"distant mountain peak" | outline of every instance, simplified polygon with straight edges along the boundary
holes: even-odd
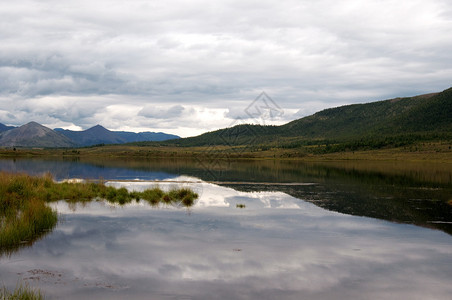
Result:
[[[30,121],[30,122],[22,126],[31,126],[46,127],[34,121]]]
[[[0,145],[3,146],[12,147],[16,146],[21,147],[71,147],[75,145],[70,139],[59,133],[36,122],[33,121],[16,128],[0,133]]]
[[[43,136],[52,131],[52,129],[46,127],[34,121],[30,122],[17,128],[18,132],[19,130],[24,136],[25,134],[32,135]]]
[[[90,128],[85,130],[85,132],[96,131],[106,131],[110,132],[111,131],[107,129],[101,125],[98,124]]]
[[[102,129],[106,129],[107,130],[105,127],[99,124],[96,124],[96,125],[88,129],[88,130],[91,129],[98,128]]]

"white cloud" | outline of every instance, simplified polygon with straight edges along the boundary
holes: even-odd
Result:
[[[148,104],[139,111],[138,115],[143,117],[159,119],[176,118],[181,116],[185,109],[184,107],[180,105],[170,106],[171,107],[165,106],[160,106],[150,105]]]
[[[18,0],[0,4],[0,35],[2,39],[0,50],[0,109],[14,115],[16,119],[0,116],[3,123],[35,118],[39,122],[57,123],[85,127],[106,121],[115,129],[124,126],[101,112],[108,107],[121,104],[133,122],[136,129],[145,128],[158,116],[173,128],[180,128],[175,123],[191,106],[227,112],[208,131],[243,115],[240,111],[265,90],[283,110],[300,110],[300,115],[313,112],[300,104],[315,103],[314,107],[324,108],[340,104],[362,102],[443,90],[449,87],[452,74],[452,47],[450,14],[452,3],[440,0],[428,1],[359,0],[283,1],[170,1],[155,3],[144,1],[79,1],[75,2]],[[188,131],[201,132],[207,124],[199,113],[191,113],[191,122],[200,124],[186,127]],[[59,104],[48,109],[48,98],[54,99]],[[177,107],[185,108],[179,116]],[[279,121],[286,120],[290,114],[286,114]]]

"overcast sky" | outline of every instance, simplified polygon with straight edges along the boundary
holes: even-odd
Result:
[[[47,126],[81,130],[100,124],[111,130],[158,131],[189,136],[243,122],[281,124],[329,107],[440,91],[452,86],[452,1],[430,0],[360,0],[228,1],[112,1],[17,0],[0,2],[0,124],[21,125],[33,120]],[[258,118],[248,110],[267,105],[278,108]],[[263,91],[268,95],[267,102],[253,102]]]

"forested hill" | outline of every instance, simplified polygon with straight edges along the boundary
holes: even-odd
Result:
[[[448,136],[452,134],[452,87],[442,92],[404,98],[399,98],[368,103],[348,105],[335,108],[326,109],[311,115],[280,126],[240,125],[203,134],[199,136],[163,142],[168,145],[191,146],[224,145],[274,144],[278,144],[326,140],[339,141],[351,141],[366,138],[380,138],[412,135],[421,136]]]

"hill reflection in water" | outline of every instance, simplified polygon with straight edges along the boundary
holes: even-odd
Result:
[[[53,160],[25,159],[23,160],[0,160],[0,170],[17,172],[21,171],[36,174],[50,172],[59,180],[67,178],[81,178],[121,180],[171,180],[180,176],[191,176],[203,181],[214,182],[241,191],[279,191],[309,202],[326,209],[352,215],[364,216],[402,223],[408,223],[442,230],[452,234],[452,206],[448,203],[452,198],[452,167],[448,164],[392,162],[375,162],[369,161],[308,163],[293,161],[238,161],[218,160],[214,164],[196,160],[175,159],[141,160],[90,159]],[[279,183],[294,183],[302,185],[279,185]]]

